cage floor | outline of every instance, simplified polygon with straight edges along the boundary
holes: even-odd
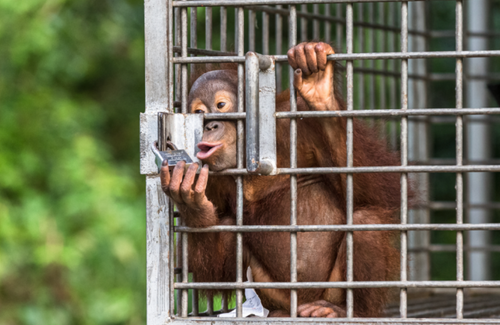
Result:
[[[437,294],[423,298],[408,299],[408,303],[407,318],[456,318],[456,295],[452,294]],[[483,295],[464,296],[464,318],[485,318],[500,319],[500,295],[482,294]],[[400,314],[399,311],[399,304],[390,304],[386,309],[386,313],[387,317],[391,317],[398,318]]]

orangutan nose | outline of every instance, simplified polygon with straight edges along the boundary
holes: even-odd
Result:
[[[205,126],[205,131],[214,131],[222,128],[222,124],[219,122],[214,121],[209,123]]]

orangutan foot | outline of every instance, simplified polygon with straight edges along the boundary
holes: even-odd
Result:
[[[316,317],[337,318],[341,318],[346,316],[346,312],[344,308],[338,306],[324,300],[319,300],[314,302],[303,304],[298,307],[298,316],[303,317]]]

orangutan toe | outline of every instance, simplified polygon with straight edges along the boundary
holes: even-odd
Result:
[[[321,317],[332,318],[345,317],[345,310],[338,306],[332,304],[324,300],[320,300],[318,301],[301,305],[298,308],[298,315],[301,317]]]

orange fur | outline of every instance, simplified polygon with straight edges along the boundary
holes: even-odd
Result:
[[[298,197],[297,208],[298,224],[332,225],[346,223],[346,174],[326,174],[311,176],[298,176]],[[346,167],[346,120],[342,118],[323,119],[305,118],[297,120],[297,135],[298,167]],[[346,281],[345,234],[337,232],[298,233],[298,281]],[[244,181],[244,225],[288,225],[290,221],[290,177],[286,175],[274,176],[247,176]],[[400,187],[399,174],[381,173],[354,174],[354,224],[375,223],[384,224],[397,222],[397,214],[400,204]],[[189,235],[189,267],[195,275],[198,282],[234,282],[236,278],[235,233],[194,233]],[[395,233],[385,231],[359,232],[354,232],[354,281],[378,281],[395,279],[399,269],[399,257],[394,243]],[[286,233],[243,233],[243,240],[245,259],[245,267],[252,266],[254,277],[257,281],[290,281],[290,235]],[[376,132],[354,119],[354,166],[399,166],[398,154],[389,151],[385,143],[377,139]],[[209,178],[206,195],[215,206],[218,219],[213,225],[235,224],[236,208],[236,194],[234,178],[227,176]],[[388,290],[384,288],[354,289],[354,309],[357,316],[380,316],[388,296]],[[298,289],[299,304],[324,299],[340,307],[345,307],[345,291],[340,289]],[[278,167],[290,167],[290,120],[278,119],[277,127]],[[288,310],[290,290],[259,290],[264,306],[272,310]],[[275,108],[279,111],[288,111],[290,107],[288,90],[277,95]],[[340,92],[341,87],[335,86],[337,106],[343,110],[345,105]],[[298,110],[310,110],[300,96],[297,102]],[[205,72],[215,67],[199,67],[197,77]],[[210,296],[217,292],[208,290],[204,293]],[[410,190],[409,198],[414,197]]]

